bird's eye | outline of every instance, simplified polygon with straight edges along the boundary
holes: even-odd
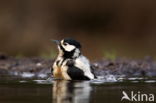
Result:
[[[66,43],[62,43],[66,46],[68,44]]]

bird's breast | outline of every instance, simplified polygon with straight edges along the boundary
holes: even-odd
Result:
[[[70,76],[68,75],[67,70],[68,68],[64,66],[60,67],[61,66],[56,66],[54,69],[53,74],[54,78],[60,79],[71,80]]]
[[[63,79],[61,67],[56,67],[54,70],[53,75],[55,78]]]

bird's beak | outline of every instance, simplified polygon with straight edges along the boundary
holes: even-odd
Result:
[[[58,45],[60,44],[60,41],[58,40],[51,40]]]

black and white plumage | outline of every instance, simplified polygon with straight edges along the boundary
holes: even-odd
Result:
[[[52,73],[54,77],[55,78],[69,80],[90,80],[95,78],[95,76],[93,72],[89,61],[86,57],[81,54],[81,47],[80,43],[75,40],[68,38],[67,38],[60,41],[55,41],[58,47],[59,53],[53,65],[52,72],[54,73]]]

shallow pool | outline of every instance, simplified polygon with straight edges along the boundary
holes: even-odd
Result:
[[[151,79],[147,78],[126,78],[128,79],[119,78],[119,80],[118,81],[110,82],[105,82],[100,80],[88,81],[73,81],[53,80],[45,80],[27,79],[5,80],[1,80],[0,85],[0,103],[129,103],[129,101],[127,100],[120,101],[123,96],[122,92],[124,91],[129,95],[132,91],[138,95],[138,91],[141,95],[143,93],[149,95],[147,94],[152,94],[156,95],[156,83],[154,78]]]

